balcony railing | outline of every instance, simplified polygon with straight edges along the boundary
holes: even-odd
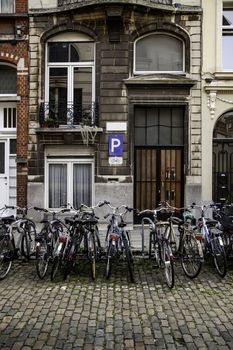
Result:
[[[99,116],[98,111],[98,107],[96,103],[88,104],[72,104],[60,103],[56,104],[53,102],[48,103],[41,103],[39,111],[39,121],[40,127],[59,127],[64,126],[68,127],[85,126],[98,126],[98,118]]]
[[[90,2],[90,0],[58,0],[58,6],[63,6],[71,4],[80,3]],[[153,3],[167,5],[172,5],[172,0],[144,0],[145,2],[147,1],[149,3]],[[125,1],[126,3],[128,2],[126,1]]]

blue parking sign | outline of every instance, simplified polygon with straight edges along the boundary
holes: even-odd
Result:
[[[113,135],[109,135],[109,140],[108,138],[109,144],[109,156],[122,156],[123,154],[123,135],[121,134],[115,134]]]

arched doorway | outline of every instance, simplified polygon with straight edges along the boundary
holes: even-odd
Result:
[[[229,203],[233,202],[233,110],[225,113],[220,117],[216,123],[213,133],[213,200],[216,202],[220,202]]]

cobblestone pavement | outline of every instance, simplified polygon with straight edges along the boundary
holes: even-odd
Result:
[[[113,272],[109,282],[104,279],[104,261],[98,265],[98,276],[95,282],[91,281],[87,269],[81,268],[73,273],[67,281],[50,282],[49,277],[42,281],[37,278],[34,262],[14,262],[13,267],[6,279],[0,282],[0,349],[25,349],[63,349],[67,350],[72,349],[110,349],[138,349],[233,349],[233,270],[232,266],[223,281],[217,276],[212,266],[205,265],[200,274],[195,280],[190,280],[185,277],[178,261],[176,264],[176,283],[173,290],[169,290],[165,283],[163,273],[153,268],[149,261],[144,261],[138,257],[135,266],[136,284],[130,284],[124,265],[118,265]]]

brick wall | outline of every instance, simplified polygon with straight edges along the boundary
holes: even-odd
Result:
[[[0,43],[0,62],[10,63],[14,65],[17,71],[17,132],[16,136],[17,140],[16,148],[17,152],[16,163],[17,161],[17,204],[24,207],[27,203],[27,155],[28,133],[28,58],[28,22],[27,15],[17,17],[17,13],[27,13],[27,0],[16,0],[16,14],[13,20],[5,18],[5,24],[7,27],[12,26],[12,30],[10,31],[13,37],[8,40],[4,36],[4,41]],[[22,25],[22,36],[20,37],[15,36],[15,30],[17,25]]]

